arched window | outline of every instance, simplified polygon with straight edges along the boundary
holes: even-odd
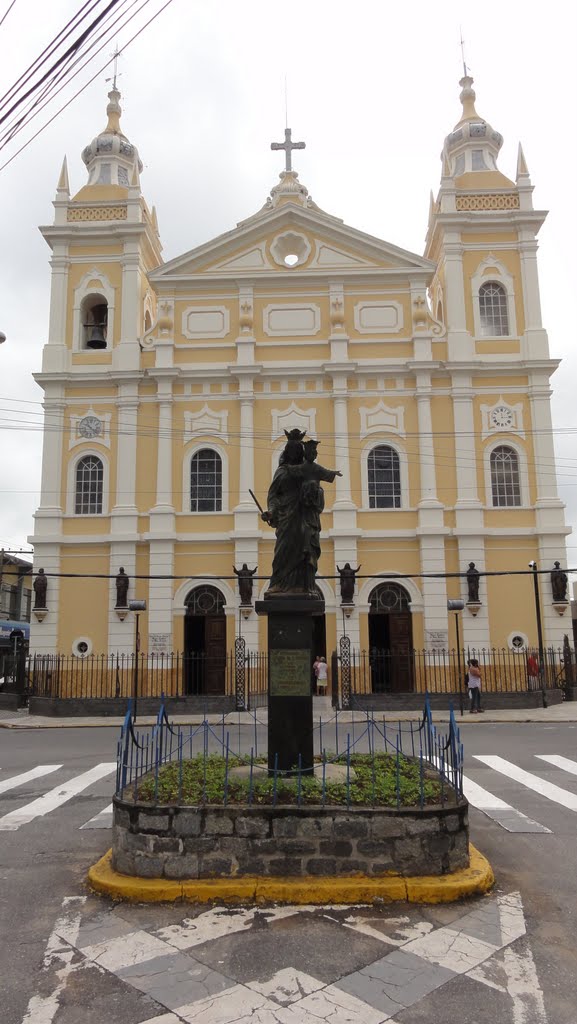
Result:
[[[82,349],[107,349],[108,316],[108,303],[102,295],[96,294],[90,294],[83,299],[81,306],[82,342]]]
[[[509,335],[509,324],[507,294],[504,287],[496,282],[488,282],[481,285],[479,289],[479,309],[481,332],[482,336],[496,337]]]
[[[510,446],[499,446],[492,451],[490,457],[491,484],[492,494],[492,503],[494,507],[512,507],[521,505],[521,488],[518,453]]]
[[[191,460],[190,488],[191,502],[190,508],[192,512],[213,512],[222,510],[222,461],[219,454],[215,450],[206,448],[196,451]]]
[[[401,585],[391,581],[380,584],[372,590],[369,599],[370,605],[369,614],[388,614],[392,612],[403,612],[410,611],[410,597],[406,590]]]
[[[93,515],[102,514],[103,502],[103,462],[94,455],[87,455],[80,459],[76,466],[75,489],[75,514]]]
[[[400,465],[398,453],[392,447],[385,445],[379,445],[369,452],[367,463],[368,478],[369,508],[401,508],[401,484]]]
[[[225,601],[223,594],[215,587],[208,585],[195,587],[187,596],[185,600],[186,609],[188,614],[197,616],[200,615],[224,615]]]

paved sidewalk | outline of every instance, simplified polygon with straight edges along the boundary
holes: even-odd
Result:
[[[489,723],[577,723],[577,702],[564,702],[545,709],[540,708],[501,710],[487,710],[483,715],[472,715],[466,710],[463,716],[456,712],[458,722],[474,726]],[[124,722],[124,717],[83,717],[61,718],[30,715],[25,709],[17,711],[0,710],[0,728],[16,729],[117,728]],[[232,712],[224,717],[227,722],[253,725],[256,717],[257,723],[265,725],[268,717],[266,708],[260,708],[253,712]],[[409,721],[419,721],[422,716],[422,711],[402,711],[388,712],[376,711],[374,717],[380,720],[384,717],[388,722]],[[343,723],[361,723],[366,720],[366,714],[358,711],[339,711],[339,721]],[[172,723],[180,725],[193,725],[201,723],[205,717],[201,715],[177,715],[170,718]],[[334,710],[327,706],[313,708],[315,721],[328,722],[334,720]],[[437,723],[449,722],[449,711],[433,710],[433,720]],[[138,726],[153,725],[156,720],[155,716],[138,716]],[[208,714],[205,719],[212,725],[222,723],[223,716],[218,714]]]

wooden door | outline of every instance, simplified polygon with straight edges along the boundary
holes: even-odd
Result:
[[[388,615],[389,635],[390,670],[389,679],[389,688],[391,692],[412,692],[414,684],[412,657],[412,617],[410,611],[392,612]]]
[[[225,694],[226,646],[226,616],[205,616],[205,667],[204,690],[205,694]]]

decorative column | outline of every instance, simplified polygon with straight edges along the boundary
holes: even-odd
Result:
[[[69,277],[69,265],[68,244],[55,242],[53,246],[53,252],[51,260],[52,273],[48,341],[43,350],[42,369],[43,373],[58,372],[64,372],[68,367],[69,352],[65,343],[66,333],[67,300]]]
[[[125,242],[122,260],[122,294],[120,336],[119,344],[115,345],[113,351],[113,364],[115,370],[137,370],[140,362],[140,350],[138,340],[140,325],[140,304],[141,300],[140,277],[140,262],[139,241]]]
[[[157,369],[157,389],[159,404],[157,469],[156,505],[150,510],[150,554],[149,571],[152,576],[159,575],[170,576],[174,573],[175,512],[173,501],[172,466],[173,441],[172,432],[172,371],[162,376]],[[155,652],[170,652],[173,648],[173,618],[172,613],[173,591],[173,581],[169,579],[150,579],[149,584],[148,623],[150,640],[153,635]]]
[[[62,398],[62,386],[58,384],[47,384],[45,390],[43,448],[40,505],[35,517],[39,518],[46,516],[62,516],[62,456],[64,429],[64,414],[66,406]]]
[[[234,564],[238,569],[244,562],[251,568],[259,564],[259,551],[260,523],[258,511],[252,498],[249,493],[249,489],[254,490],[254,469],[255,463],[254,440],[254,379],[255,367],[248,365],[244,368],[240,367],[235,368],[239,386],[240,418],[239,497],[239,501],[234,510]],[[259,631],[258,618],[253,608],[244,619],[243,613],[239,611],[240,597],[232,609],[227,608],[227,614],[236,614],[235,635],[242,635],[246,643],[247,650],[257,651],[259,646]],[[249,320],[252,329],[252,290],[249,296],[243,294],[241,305],[241,324]],[[255,599],[261,584],[257,581],[255,588]],[[247,355],[239,350],[238,359]]]
[[[470,376],[453,376],[452,381],[453,413],[455,440],[459,450],[456,454],[457,466],[457,508],[480,508],[477,484],[477,465],[476,441],[473,404],[474,393]]]
[[[445,536],[448,532],[444,524],[443,506],[436,495],[436,478],[432,415],[430,397],[430,372],[417,372],[417,384],[416,395],[418,415],[421,488],[421,499],[418,506],[418,523],[417,534],[419,538],[421,569],[423,573],[442,573],[446,572],[445,551]],[[430,649],[447,647],[448,641],[446,600],[447,595],[445,578],[430,579],[426,577],[421,580],[424,603],[425,646]]]
[[[447,232],[443,251],[444,263],[446,314],[446,321],[450,325],[447,336],[449,361],[460,361],[474,356],[474,344],[470,333],[467,329],[465,298],[465,283],[462,260],[463,254],[463,245],[458,232]]]
[[[351,492],[349,446],[350,442],[348,422],[347,381],[346,373],[333,374],[333,405],[335,448],[335,468],[341,471],[342,477],[335,477],[336,495],[333,505],[333,529],[329,532],[333,542],[335,576],[337,564],[342,567],[348,561],[352,567],[357,566],[357,538],[361,531],[357,527],[356,505],[352,498]],[[350,638],[352,649],[360,648],[360,622],[358,608],[353,608],[349,618],[345,617],[341,609],[340,584],[337,578],[329,582],[335,593],[336,639],[338,644],[341,636],[346,635]]]

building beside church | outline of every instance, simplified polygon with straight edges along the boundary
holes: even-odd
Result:
[[[320,440],[319,462],[343,474],[326,487],[318,586],[327,605],[315,643],[329,655],[344,631],[359,650],[437,649],[455,644],[453,617],[447,614],[447,598],[468,601],[461,620],[462,642],[473,648],[518,648],[537,642],[533,582],[530,576],[483,576],[485,572],[526,569],[533,558],[543,570],[566,564],[564,508],[557,491],[550,408],[550,378],[556,367],[541,320],[536,239],[546,213],[533,209],[532,184],[521,148],[514,182],[496,166],[503,139],[476,111],[471,77],[461,79],[462,116],[443,144],[441,186],[431,202],[423,257],[349,226],[316,206],[292,166],[290,132],[285,146],[286,166],[261,210],[215,239],[163,264],[158,222],[141,189],[139,151],[122,133],[118,90],[109,92],[108,125],[82,152],[89,181],[71,198],[66,162],[57,185],[54,223],[41,229],[53,255],[49,334],[37,380],[45,394],[45,425],[41,497],[34,528],[35,565],[49,574],[46,613],[32,625],[30,648],[40,653],[132,652],[135,617],[117,604],[116,576],[121,566],[129,578],[128,597],[148,601],[141,620],[142,650],[223,653],[241,632],[251,650],[266,647],[265,624],[240,597],[233,567],[254,569],[253,598],[261,597],[270,574],[275,535],[261,520],[249,491],[263,503],[288,430],[297,427]],[[558,645],[570,624],[546,574],[540,580],[544,642]],[[360,567],[353,602],[342,607],[337,566]],[[472,562],[479,572],[477,601],[464,575]],[[397,689],[408,689],[411,680],[398,678]],[[216,677],[208,685],[216,693],[223,681]]]

